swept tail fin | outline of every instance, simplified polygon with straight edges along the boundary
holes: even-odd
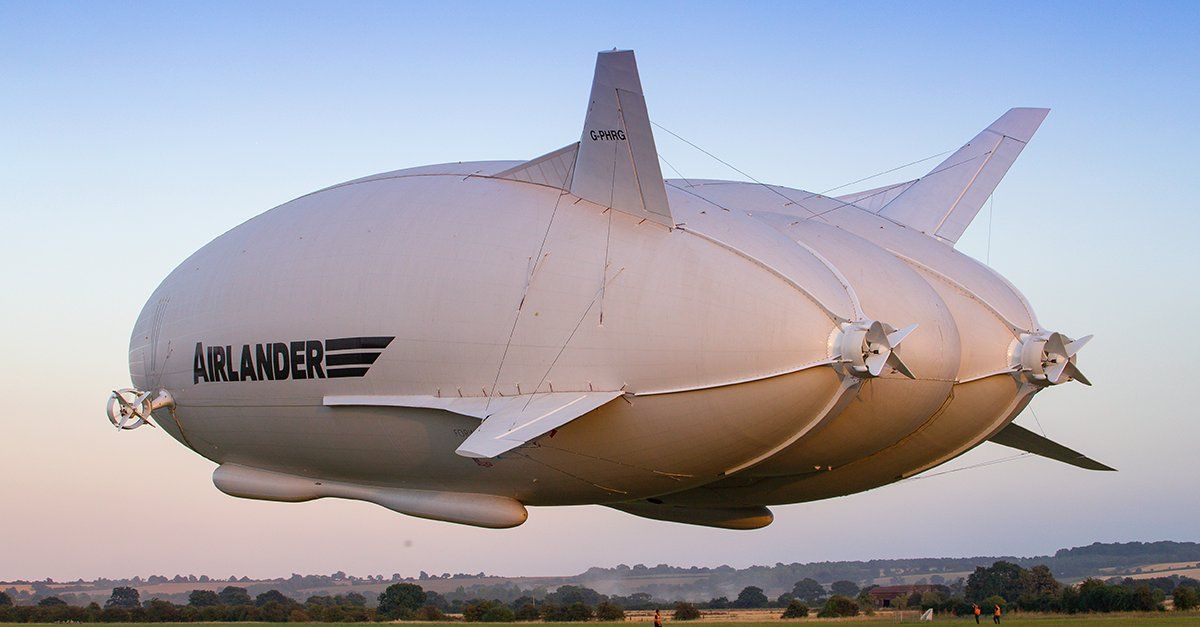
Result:
[[[549,185],[598,204],[674,227],[635,58],[633,51],[607,51],[598,54],[586,118],[581,141],[494,175],[497,177]]]
[[[1006,113],[926,175],[919,179],[880,209],[878,214],[952,244],[956,242],[979,211],[1048,114],[1050,109],[1034,108],[1013,108]]]
[[[1115,471],[1115,469],[1092,459],[1080,453],[1017,425],[1010,423],[989,439],[992,442],[1052,459],[1089,470],[1106,471]]]

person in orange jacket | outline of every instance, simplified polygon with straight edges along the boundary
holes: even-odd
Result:
[[[973,611],[976,623],[978,624],[980,623],[981,609],[978,604],[973,604]]]
[[[1001,608],[998,604],[994,606],[993,619],[994,624],[1000,624],[1001,620]]]

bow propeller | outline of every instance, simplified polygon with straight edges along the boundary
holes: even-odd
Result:
[[[1076,354],[1094,337],[1090,335],[1074,340],[1058,332],[1025,335],[1020,342],[1019,367],[1031,380],[1044,385],[1055,385],[1072,380],[1076,380],[1086,385],[1093,385],[1076,365]]]
[[[125,388],[120,390],[114,390],[109,398],[107,406],[107,414],[110,421],[119,430],[132,430],[144,425],[156,426],[148,419],[152,417],[152,412],[158,409],[174,407],[174,400],[166,390],[160,390],[156,393],[146,392],[131,388]]]
[[[901,343],[918,327],[917,323],[898,330],[888,324],[875,320],[846,323],[842,328],[839,341],[840,361],[846,365],[849,373],[862,378],[872,378],[881,376],[886,368],[890,367],[906,377],[913,379],[917,378],[903,361],[897,351]]]

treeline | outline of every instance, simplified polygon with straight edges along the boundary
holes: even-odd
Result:
[[[776,591],[785,590],[795,581],[811,578],[823,583],[844,580],[865,583],[881,578],[898,585],[917,575],[925,579],[920,583],[947,584],[950,573],[959,573],[999,561],[1013,563],[1029,569],[1036,565],[1046,565],[1057,578],[1076,579],[1094,573],[1103,568],[1134,569],[1137,565],[1160,563],[1200,563],[1200,542],[1161,542],[1095,543],[1089,546],[1058,550],[1053,556],[1018,557],[1014,556],[946,558],[920,558],[778,564],[771,566],[753,566],[741,569],[723,565],[715,568],[635,565],[621,565],[611,568],[594,567],[574,579],[579,583],[598,585],[602,582],[622,581],[622,588],[670,597],[701,598],[709,595],[732,594],[749,584]],[[696,579],[686,584],[654,583],[654,577],[689,575]]]
[[[872,613],[883,602],[896,609],[920,608],[946,614],[969,615],[976,604],[988,610],[996,605],[1007,611],[1070,612],[1163,611],[1169,595],[1176,610],[1191,610],[1200,606],[1200,581],[1178,576],[1147,579],[1087,579],[1079,587],[1060,584],[1044,564],[1027,569],[1015,563],[999,561],[988,567],[977,567],[962,586],[923,586],[918,593],[896,596],[894,588],[885,597],[878,585],[861,588],[849,579],[835,582],[828,588],[810,577],[793,583],[791,590],[772,599],[758,586],[745,586],[735,598],[717,597],[703,603],[669,602],[642,592],[627,596],[607,596],[585,586],[565,585],[536,598],[528,594],[507,600],[496,598],[451,599],[411,583],[391,584],[378,597],[376,607],[369,607],[367,596],[353,592],[330,596],[314,595],[302,603],[275,589],[252,596],[245,587],[228,586],[219,591],[193,589],[185,606],[157,598],[143,601],[136,587],[116,586],[105,604],[71,605],[54,596],[42,598],[36,605],[16,605],[8,594],[0,591],[0,622],[102,622],[109,623],[152,622],[359,622],[401,620],[441,621],[456,613],[468,622],[545,621],[549,622],[624,621],[626,611],[673,608],[673,619],[683,621],[698,619],[703,609],[780,608],[782,618],[802,618],[815,610],[818,616],[833,617]]]

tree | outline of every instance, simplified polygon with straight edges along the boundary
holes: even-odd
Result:
[[[276,589],[272,589],[256,596],[254,604],[259,607],[263,607],[269,603],[274,602],[282,606],[287,606],[295,603],[294,601]]]
[[[595,616],[598,621],[625,621],[625,613],[623,609],[617,605],[609,601],[601,601],[596,607],[595,612]]]
[[[840,595],[853,598],[859,594],[860,590],[859,586],[854,582],[846,580],[840,580],[832,583],[829,590],[834,594]]]
[[[968,601],[978,602],[992,596],[1016,599],[1024,592],[1024,584],[1028,579],[1027,571],[1018,565],[1004,561],[997,561],[990,567],[978,567],[968,578],[965,591],[965,596]]]
[[[1020,579],[1023,594],[1035,597],[1060,594],[1063,585],[1055,579],[1050,569],[1045,565],[1037,565],[1022,573]]]
[[[382,617],[390,619],[406,618],[425,604],[427,597],[425,592],[419,585],[408,583],[399,583],[388,586],[379,596],[379,603],[378,612]]]
[[[115,587],[110,597],[105,604],[105,608],[136,608],[140,607],[140,593],[135,588],[129,587]]]
[[[253,602],[246,588],[231,586],[227,586],[218,593],[220,604],[230,606],[249,605]]]
[[[204,607],[217,606],[221,604],[220,596],[215,592],[210,590],[194,590],[189,594],[188,601],[188,605],[192,607]]]
[[[464,620],[470,622],[512,622],[515,618],[513,611],[505,605],[497,601],[483,600],[469,603],[464,609],[463,614]]]
[[[40,607],[48,607],[65,606],[68,604],[57,596],[49,596],[41,600],[36,604]]]
[[[700,619],[701,615],[698,609],[691,603],[680,601],[675,604],[673,618],[677,621],[687,621]]]
[[[825,589],[815,579],[809,578],[805,578],[795,583],[792,592],[793,596],[797,599],[810,603],[817,603],[824,600],[826,593]]]
[[[604,597],[598,592],[594,590],[583,586],[569,585],[564,585],[559,587],[556,591],[546,595],[545,600],[548,602],[563,606],[567,606],[576,603],[580,603],[591,606],[597,605]]]
[[[761,588],[754,586],[748,586],[741,591],[734,602],[734,606],[740,608],[757,608],[766,607],[770,601]]]
[[[13,601],[11,597],[8,593],[4,591],[0,591],[0,607],[10,606],[14,605]]]
[[[781,619],[807,618],[809,614],[810,608],[805,604],[797,600],[793,599],[789,603],[781,615]]]
[[[593,616],[593,609],[589,606],[581,602],[575,602],[565,606],[561,606],[551,602],[547,602],[542,605],[542,610],[541,614],[543,619],[548,622],[584,622],[590,620]]]
[[[822,609],[818,614],[818,617],[826,618],[855,616],[860,612],[857,603],[853,600],[847,597],[840,595],[833,595],[828,600]]]
[[[537,621],[540,617],[540,612],[535,602],[531,598],[525,597],[526,601],[522,601],[518,599],[519,603],[514,603],[514,615],[516,621]]]
[[[1189,610],[1200,606],[1200,591],[1191,586],[1183,585],[1178,585],[1172,592],[1173,603],[1176,610]]]

